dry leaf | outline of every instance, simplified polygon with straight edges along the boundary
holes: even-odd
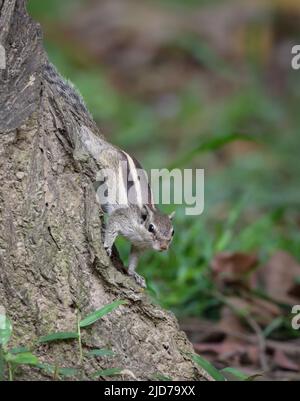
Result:
[[[224,252],[216,255],[212,261],[211,266],[214,276],[218,282],[225,283],[230,283],[240,281],[244,278],[246,274],[250,272],[255,266],[258,260],[256,255],[238,252]]]
[[[281,350],[279,350],[277,349],[274,354],[273,361],[277,367],[288,370],[293,371],[299,372],[300,370],[300,365],[293,361]]]
[[[262,286],[268,295],[272,298],[280,302],[294,305],[300,302],[300,286],[297,281],[300,276],[300,264],[289,254],[283,251],[279,251],[274,254],[267,264],[258,271],[256,275],[257,282]]]

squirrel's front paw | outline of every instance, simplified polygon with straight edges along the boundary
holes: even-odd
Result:
[[[137,283],[137,284],[143,288],[146,288],[147,287],[145,279],[141,276],[135,272],[133,276]]]
[[[138,285],[142,287],[142,288],[146,288],[147,287],[146,282],[144,278],[134,271],[130,269],[128,270],[128,274],[134,278]]]
[[[112,253],[112,249],[104,244],[104,248],[108,256],[111,257]]]

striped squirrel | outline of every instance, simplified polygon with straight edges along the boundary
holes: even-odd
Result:
[[[95,187],[99,204],[108,217],[104,232],[104,247],[109,257],[112,253],[112,247],[118,235],[122,235],[131,242],[131,249],[129,257],[128,274],[134,277],[137,283],[142,287],[146,288],[146,283],[143,277],[135,272],[141,252],[147,249],[153,249],[157,251],[164,251],[168,249],[174,235],[172,220],[174,213],[167,215],[158,210],[154,204],[152,192],[145,172],[139,162],[122,150],[108,142],[102,137],[93,134],[89,128],[81,126],[81,140],[89,153],[97,160],[101,160],[101,164],[104,167],[98,176],[97,182]],[[43,71],[43,76],[71,106],[79,113],[85,113],[89,114],[83,100],[71,83],[62,79],[52,64],[47,63]],[[113,191],[114,196],[112,201],[107,195]]]

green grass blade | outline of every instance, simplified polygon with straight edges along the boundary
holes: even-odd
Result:
[[[85,355],[92,357],[96,357],[111,356],[115,356],[115,353],[112,351],[108,349],[95,349],[90,351]]]
[[[122,368],[113,368],[109,369],[106,369],[98,371],[93,374],[93,377],[107,377],[111,376],[120,375],[123,370]]]
[[[30,352],[30,350],[26,347],[16,347],[11,349],[8,351],[12,354],[16,354]]]
[[[58,368],[57,373],[62,376],[69,377],[77,375],[79,372],[79,370],[75,368]],[[36,366],[40,369],[51,375],[53,375],[54,374],[56,369],[55,366],[48,364],[41,364],[41,363]]]
[[[5,356],[5,360],[10,363],[17,365],[25,364],[26,365],[35,365],[35,366],[39,364],[39,361],[37,357],[31,353],[29,352],[23,352],[25,353],[20,353],[15,355],[10,353],[7,353]]]
[[[62,376],[69,377],[76,376],[79,372],[79,370],[75,368],[59,368],[58,370],[58,374]]]
[[[78,339],[78,333],[76,332],[57,332],[55,333],[51,333],[51,334],[40,337],[37,341],[39,343],[46,343],[56,341],[62,341],[72,339]]]
[[[157,374],[154,374],[153,379],[157,381],[172,381],[172,378],[168,376],[163,375],[159,373],[155,373]]]
[[[273,332],[282,326],[283,326],[284,322],[284,317],[280,316],[272,320],[270,324],[263,330],[263,334],[265,338],[269,337]]]
[[[107,305],[100,309],[90,314],[82,320],[80,322],[80,327],[83,328],[88,326],[94,323],[101,318],[120,306],[121,305],[126,303],[126,301],[122,300],[117,300],[112,303]]]
[[[36,366],[40,369],[52,375],[54,371],[54,367],[52,365],[40,363]]]
[[[226,378],[209,362],[205,359],[198,355],[194,354],[189,354],[187,355],[191,356],[192,360],[207,372],[211,377],[217,381],[226,381]]]
[[[233,376],[240,380],[244,381],[247,380],[248,376],[242,372],[235,368],[229,367],[222,369],[221,372],[228,373]]]
[[[258,373],[247,377],[245,380],[246,381],[253,381],[257,378],[259,377],[263,377],[264,373]]]
[[[252,375],[249,376],[235,368],[229,367],[228,367],[221,370],[222,373],[227,373],[242,381],[254,381],[257,377],[261,377],[263,375],[260,373]]]
[[[7,315],[0,314],[0,345],[4,346],[8,343],[12,333],[12,325],[10,321],[6,316]]]
[[[235,133],[237,134],[231,134],[220,136],[213,138],[205,140],[195,147],[189,152],[170,166],[169,165],[169,170],[177,167],[181,167],[192,161],[197,155],[207,152],[212,152],[217,150],[230,143],[238,140],[251,141],[255,141],[255,138],[249,135]]]

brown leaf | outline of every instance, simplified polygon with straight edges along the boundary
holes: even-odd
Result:
[[[233,312],[231,308],[224,306],[221,311],[221,319],[218,325],[218,328],[222,330],[226,333],[228,333],[232,332],[236,334],[238,333],[243,335],[247,334],[247,331],[245,325],[243,325],[239,317]],[[244,341],[243,340],[239,340],[234,337],[234,341],[244,343]],[[228,338],[231,335],[227,335]],[[240,298],[236,298],[237,300]]]
[[[217,326],[227,334],[221,348],[222,352],[219,356],[219,360],[226,360],[227,364],[231,362],[242,364],[246,363],[248,364],[257,365],[259,360],[259,352],[258,345],[249,344],[246,339],[249,332],[244,324],[243,326],[240,318],[229,307],[225,306],[221,310],[222,316],[221,320]],[[235,297],[230,298],[235,305],[236,308],[244,308],[248,307],[247,302],[237,297]],[[240,338],[237,338],[236,335],[240,335]],[[234,335],[230,336],[231,331]]]
[[[271,258],[268,263],[257,272],[256,277],[258,284],[263,287],[267,294],[274,299],[281,302],[293,305],[299,303],[300,295],[300,286],[296,281],[300,276],[300,264],[289,254],[283,251],[277,251]]]
[[[277,367],[288,370],[292,371],[296,371],[299,372],[300,370],[300,365],[293,361],[281,350],[279,350],[277,349],[274,354],[274,356],[273,360]]]
[[[269,301],[258,298],[249,294],[243,298],[239,297],[227,297],[227,302],[233,309],[237,319],[239,319],[239,314],[244,315],[246,319],[250,317],[256,321],[261,325],[265,327],[273,321],[277,317],[281,315],[281,311],[278,306]],[[230,321],[230,325],[232,323],[233,316]],[[236,322],[235,325],[236,328]]]
[[[248,351],[250,351],[250,348],[258,348],[252,345],[244,344],[238,344],[235,342],[230,340],[226,340],[221,343],[199,343],[193,344],[194,348],[199,354],[216,359],[219,361],[226,361],[226,365],[234,363],[239,365],[242,359],[247,359],[248,363],[249,363]]]
[[[252,315],[257,322],[264,327],[268,325],[277,317],[281,316],[282,312],[280,308],[275,304],[267,300],[264,300],[260,298],[254,296],[248,301],[252,304],[250,309]]]
[[[225,283],[230,283],[239,281],[246,277],[244,276],[251,271],[256,265],[258,260],[256,255],[238,252],[224,252],[216,255],[211,263],[211,267],[215,278],[218,282]]]

